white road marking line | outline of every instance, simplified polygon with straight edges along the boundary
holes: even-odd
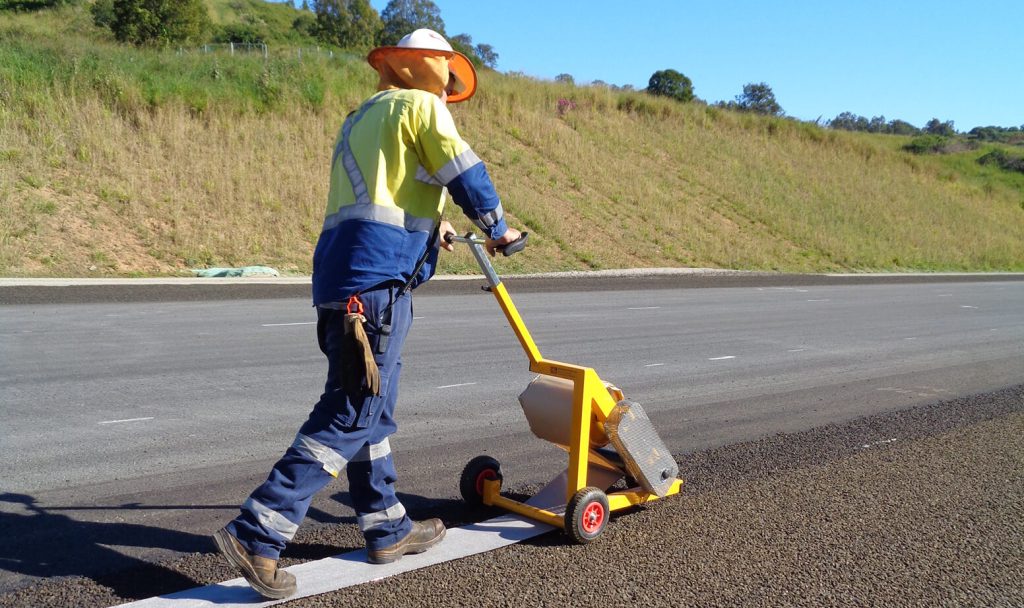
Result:
[[[872,443],[861,445],[862,449],[866,449],[875,446],[879,445],[888,444],[896,441],[896,438],[890,438],[892,439],[883,440]]]
[[[550,531],[553,527],[514,515],[504,515],[496,518],[458,528],[448,529],[444,540],[425,553],[408,555],[390,564],[377,565],[368,563],[365,549],[291,566],[284,569],[296,576],[298,589],[295,595],[282,600],[264,600],[241,578],[120,605],[116,608],[260,608],[335,591],[356,585],[380,580],[407,572],[508,546]],[[567,475],[564,471],[528,501],[528,505],[546,509],[559,514],[564,512]],[[588,473],[588,483],[598,488],[608,488],[620,477],[592,465]]]
[[[662,307],[658,306],[649,306],[645,307],[630,307],[626,309],[628,310],[648,310],[659,309]]]
[[[436,387],[436,389],[443,389],[457,387],[473,385],[478,384],[475,382],[470,382],[466,383],[462,383],[440,386]]]
[[[937,294],[936,298],[937,297],[951,297],[954,295],[952,294],[947,294],[943,293],[945,294]]]
[[[413,320],[423,319],[426,317],[420,316],[415,316],[414,315]]]
[[[902,339],[908,341],[912,340],[916,340],[918,338],[916,337],[906,337]]]
[[[310,322],[302,322],[284,323],[280,323],[262,324],[261,327],[273,327],[286,326],[309,325],[313,325],[317,323],[315,320]]]
[[[798,348],[796,349],[789,349],[788,352],[800,352],[808,350],[805,348]]]
[[[960,308],[967,309],[975,309],[979,308],[977,306],[967,305],[961,305]]]
[[[648,364],[644,366],[646,367],[653,367],[666,365],[663,363],[652,363],[654,364]]]
[[[714,361],[721,360],[734,359],[737,357],[735,356],[721,356],[723,357],[718,357],[710,358],[707,360]]]
[[[826,302],[831,301],[828,299],[808,299],[807,302]]]
[[[112,424],[132,422],[145,421],[154,419],[154,417],[143,417],[137,418],[116,420],[104,421],[98,422],[98,424]]]

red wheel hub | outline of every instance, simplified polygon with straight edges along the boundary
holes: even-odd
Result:
[[[484,494],[484,480],[494,480],[498,479],[496,471],[489,469],[485,469],[478,474],[475,483],[475,487],[478,495],[483,496]]]
[[[600,530],[604,522],[606,514],[603,505],[597,502],[593,502],[586,506],[583,511],[581,525],[584,532],[588,534],[594,533]]]

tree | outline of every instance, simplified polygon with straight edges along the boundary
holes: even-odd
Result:
[[[924,128],[924,132],[929,134],[948,137],[956,134],[953,121],[949,121],[943,122],[936,118],[933,118],[927,122]]]
[[[780,116],[784,113],[777,101],[772,90],[768,84],[762,82],[760,83],[749,83],[744,85],[742,94],[736,97],[736,102],[739,109],[765,115]]]
[[[302,12],[293,20],[292,27],[293,30],[305,36],[314,37],[318,35],[319,30],[316,16],[309,12]]]
[[[380,15],[383,25],[379,35],[379,44],[386,46],[395,45],[401,38],[417,29],[427,28],[435,31],[445,36],[445,26],[440,14],[440,10],[435,3],[430,0],[390,0]]]
[[[893,119],[888,126],[888,132],[892,134],[901,135],[916,135],[920,133],[920,130],[910,123],[897,119]]]
[[[861,120],[866,125],[868,120],[851,112],[842,112],[834,118],[830,120],[827,124],[830,128],[852,131],[862,130],[860,127]]]
[[[462,33],[448,38],[448,39],[454,50],[467,56],[474,65],[479,67],[483,65],[482,61],[476,54],[472,38],[469,34]]]
[[[490,44],[478,44],[474,45],[472,37],[468,34],[463,33],[449,37],[449,41],[453,49],[467,56],[474,65],[478,67],[487,67],[492,69],[496,69],[498,55]]]
[[[561,73],[556,76],[554,80],[557,82],[571,85],[575,84],[574,78],[571,74],[565,73]]]
[[[210,20],[206,5],[202,0],[113,0],[113,19],[109,25],[117,40],[138,45],[164,45],[172,42],[191,41],[198,41],[209,28]]]
[[[478,57],[483,65],[491,69],[496,69],[499,55],[494,49],[492,45],[480,43],[476,45],[475,49],[477,57]]]
[[[324,42],[345,48],[362,49],[372,47],[382,27],[381,18],[367,0],[316,0],[315,4],[317,37]]]
[[[694,96],[692,81],[687,77],[678,71],[671,69],[656,71],[651,77],[650,76],[647,92],[653,95],[666,96],[682,102],[688,102],[693,100]]]

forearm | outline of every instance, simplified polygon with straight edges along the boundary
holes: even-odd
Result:
[[[502,205],[483,163],[481,162],[462,172],[446,185],[453,200],[463,211],[466,216],[491,239],[499,239],[507,229]]]

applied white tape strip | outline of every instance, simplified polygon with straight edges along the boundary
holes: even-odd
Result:
[[[507,515],[476,524],[448,530],[445,539],[426,553],[405,556],[390,564],[377,565],[366,563],[367,553],[365,549],[293,566],[285,569],[296,577],[298,590],[296,594],[284,600],[264,600],[241,578],[171,594],[120,605],[115,608],[260,608],[298,599],[335,591],[348,587],[392,576],[514,544],[550,531],[552,527],[517,516]],[[563,513],[567,475],[563,472],[527,502],[532,505]],[[620,477],[599,467],[591,466],[587,482],[594,486],[607,488]]]

